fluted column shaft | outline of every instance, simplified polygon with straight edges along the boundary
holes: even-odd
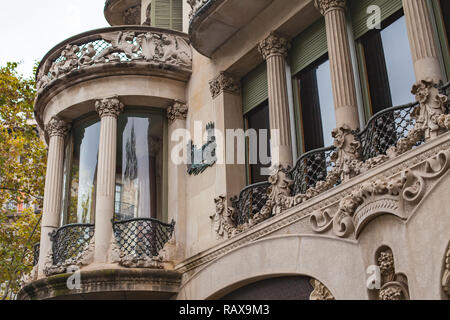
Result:
[[[290,123],[288,95],[286,75],[286,68],[285,59],[289,46],[288,41],[272,33],[269,37],[261,42],[259,46],[260,52],[267,61],[268,81],[268,91],[271,137],[271,146],[272,166],[282,165],[285,166],[292,166],[292,147]]]
[[[442,74],[435,40],[431,20],[428,4],[426,0],[402,0],[403,4],[407,27],[414,66],[415,75],[418,82],[422,80],[429,79],[437,83],[442,79]]]
[[[52,118],[46,127],[46,131],[49,137],[49,147],[47,165],[46,179],[44,193],[43,213],[41,227],[40,251],[39,260],[39,278],[44,276],[44,269],[48,255],[52,246],[50,235],[53,231],[57,230],[60,225],[60,220],[62,197],[63,176],[64,158],[64,140],[70,128],[68,124],[63,121],[56,118]]]
[[[347,29],[345,11],[345,0],[315,0],[316,6],[325,17],[326,28],[332,85],[337,127],[341,127],[345,124],[354,129],[359,128],[359,120],[354,73],[351,58]]]
[[[98,164],[96,202],[95,229],[95,246],[94,263],[104,263],[108,262],[108,254],[113,235],[112,220],[114,216],[114,212],[116,172],[117,125],[117,116],[123,111],[124,105],[116,98],[110,98],[96,102],[96,110],[99,114],[101,118]]]

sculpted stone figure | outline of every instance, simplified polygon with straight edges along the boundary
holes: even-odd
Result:
[[[135,32],[124,32],[120,31],[116,33],[110,33],[102,35],[103,39],[111,43],[111,47],[107,47],[102,51],[99,54],[96,58],[96,62],[104,62],[106,57],[110,60],[115,57],[111,54],[118,53],[123,53],[130,59],[136,59],[137,57],[136,53],[137,53],[139,49],[139,45],[132,43],[135,37]]]

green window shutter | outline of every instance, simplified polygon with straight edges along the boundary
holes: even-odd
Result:
[[[182,31],[182,9],[183,7],[182,0],[153,0],[152,5],[153,14],[152,21],[153,26],[161,28],[171,29],[175,30]]]
[[[263,63],[253,70],[247,75],[242,79],[242,87],[243,109],[244,115],[263,102],[268,99],[268,89],[267,70],[266,63]]]
[[[372,5],[376,5],[380,7],[381,11],[381,17],[382,21],[388,18],[402,8],[402,0],[353,0],[349,2],[349,7],[353,26],[353,30],[355,39],[357,39],[369,31],[370,31],[367,27],[367,21],[370,16],[367,12],[367,8]]]
[[[321,18],[314,23],[294,39],[292,43],[292,47],[290,51],[289,57],[292,74],[296,74],[325,54],[328,50],[325,22],[325,18]]]
[[[171,23],[172,21],[171,29],[179,31],[182,31],[183,23],[182,11],[183,5],[182,0],[172,0],[172,10]]]

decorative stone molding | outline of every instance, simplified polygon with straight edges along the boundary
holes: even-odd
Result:
[[[167,116],[169,124],[173,123],[177,120],[186,120],[187,118],[189,108],[188,107],[186,103],[179,101],[175,101],[173,105],[168,107],[167,112]]]
[[[138,6],[131,7],[126,10],[123,14],[124,16],[123,15],[124,24],[127,25],[140,25],[141,23],[141,5],[136,5]]]
[[[89,243],[86,249],[84,250],[75,257],[67,260],[54,266],[53,261],[53,253],[51,248],[45,260],[44,273],[47,277],[58,274],[66,273],[68,268],[72,266],[76,266],[80,267],[86,266],[90,264],[94,261],[95,240],[96,239],[92,238]]]
[[[288,40],[284,38],[277,35],[276,33],[272,32],[267,38],[260,42],[258,49],[260,53],[266,61],[270,56],[276,55],[287,56],[289,50],[291,46]]]
[[[100,118],[107,117],[112,117],[117,118],[121,112],[123,112],[124,108],[124,104],[117,98],[119,97],[114,97],[110,98],[106,98],[95,102],[95,109],[98,114],[99,114]]]
[[[214,214],[210,215],[210,219],[214,225],[214,230],[217,235],[218,240],[231,237],[232,236],[234,224],[233,222],[232,215],[233,211],[227,209],[226,200],[225,196],[222,195],[214,199],[215,205],[215,210]]]
[[[315,0],[314,3],[315,7],[320,11],[322,15],[324,15],[331,10],[340,9],[345,9],[346,5],[346,0]]]
[[[416,169],[408,169],[395,176],[390,178],[380,179],[370,182],[363,183],[358,189],[354,190],[351,194],[340,201],[339,206],[333,217],[330,209],[324,209],[317,211],[311,215],[310,222],[314,231],[318,233],[323,233],[333,227],[333,232],[336,236],[344,238],[349,236],[355,231],[356,237],[365,225],[381,213],[394,215],[402,219],[406,219],[405,207],[409,204],[411,212],[418,205],[425,195],[427,188],[427,181],[435,181],[446,173],[450,165],[450,151],[439,152],[437,156],[430,159],[421,167]]]
[[[46,126],[45,130],[47,134],[50,138],[54,136],[65,137],[69,132],[71,127],[70,124],[69,124],[62,120],[56,117],[53,117]]]
[[[444,271],[442,281],[442,286],[445,293],[450,297],[450,244],[449,246],[446,255],[444,265]]]
[[[330,289],[326,288],[324,284],[323,284],[319,281],[315,279],[310,279],[310,283],[314,290],[313,291],[310,295],[310,300],[315,301],[319,301],[335,300],[334,296],[332,294],[329,290]]]
[[[223,92],[232,93],[230,94],[240,95],[240,84],[238,80],[231,75],[225,72],[220,72],[220,74],[214,79],[209,82],[210,87],[210,91],[213,99],[214,99]]]
[[[395,267],[394,256],[391,249],[387,248],[378,254],[377,264],[380,268],[381,274],[381,288],[378,293],[378,298],[381,300],[409,300],[409,296],[408,281],[405,275],[395,273]]]
[[[445,114],[446,111],[445,106],[448,100],[447,96],[443,95],[439,93],[439,84],[430,79],[427,79],[417,83],[413,86],[412,91],[416,98],[417,102],[419,102],[419,107],[416,108],[412,116],[417,120],[416,125],[416,129],[424,132],[426,139],[434,138],[440,134],[445,130],[450,130],[450,115]]]
[[[88,68],[92,66],[114,63],[127,64],[125,63],[145,62],[158,69],[169,70],[176,68],[186,70],[191,70],[192,66],[192,50],[187,40],[176,34],[156,32],[145,32],[137,30],[135,31],[130,30],[109,32],[98,34],[98,40],[91,40],[93,36],[87,37],[84,44],[82,39],[77,42],[81,45],[68,44],[62,49],[60,54],[51,64],[45,63],[39,70],[37,78],[36,86],[39,93],[52,82],[66,75],[81,69]]]

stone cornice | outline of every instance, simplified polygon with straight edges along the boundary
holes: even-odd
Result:
[[[258,49],[261,54],[265,60],[272,56],[276,55],[287,56],[288,51],[290,48],[290,44],[287,39],[283,38],[272,32],[267,38],[260,42]]]
[[[266,237],[295,223],[309,218],[314,212],[334,205],[338,205],[341,200],[349,196],[365,182],[390,177],[396,175],[405,170],[422,164],[442,151],[450,149],[450,133],[446,133],[438,138],[413,150],[409,151],[394,159],[387,161],[378,167],[320,195],[298,206],[288,210],[279,215],[269,219],[256,226],[201,253],[188,259],[176,266],[176,270],[183,272],[190,271],[215,260],[233,250]],[[354,235],[346,239],[337,237],[330,234],[316,234],[317,237],[332,237],[339,241],[349,241],[353,242],[357,241]],[[311,235],[315,234],[311,228]]]
[[[323,16],[331,10],[340,9],[345,9],[346,7],[346,0],[315,0],[314,3],[315,7],[320,11]]]
[[[215,98],[223,92],[232,93],[230,94],[240,95],[240,84],[238,80],[233,76],[225,72],[220,72],[220,74],[214,79],[209,82],[210,87],[210,91],[213,99]]]
[[[189,108],[188,107],[186,103],[179,101],[175,101],[173,105],[168,107],[167,112],[167,116],[169,124],[173,123],[177,120],[186,120],[187,118]]]
[[[100,118],[107,117],[113,117],[117,118],[124,108],[124,104],[116,97],[111,97],[113,98],[107,98],[100,100],[96,101],[95,105],[95,109],[98,114],[99,114]]]
[[[53,117],[45,127],[45,131],[50,138],[56,136],[62,137],[64,138],[68,133],[71,127],[70,124],[67,123],[59,118]]]

